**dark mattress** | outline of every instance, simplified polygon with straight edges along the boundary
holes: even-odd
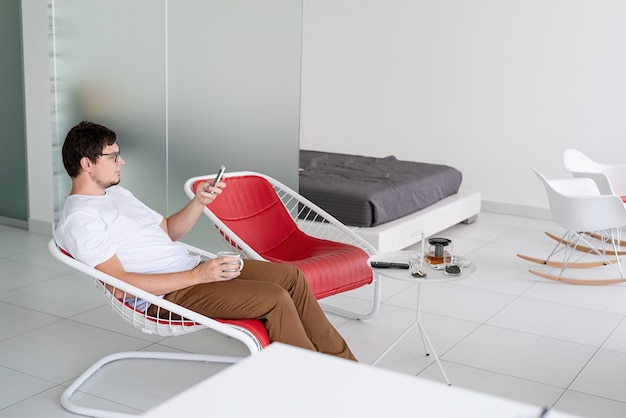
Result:
[[[364,227],[376,226],[420,210],[458,192],[462,179],[462,172],[450,166],[398,160],[393,156],[380,158],[334,153],[300,150],[300,160],[299,193],[328,212],[346,225]]]

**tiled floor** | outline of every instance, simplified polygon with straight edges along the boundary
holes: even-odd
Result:
[[[579,286],[547,281],[529,273],[530,263],[516,257],[517,252],[544,257],[553,244],[543,231],[561,232],[559,228],[550,221],[486,213],[482,213],[475,224],[455,226],[439,235],[453,239],[455,252],[469,257],[479,268],[472,277],[458,282],[422,285],[422,320],[454,386],[464,387],[591,418],[626,417],[626,284],[603,286]],[[100,357],[113,352],[133,350],[174,350],[244,354],[243,348],[220,336],[197,333],[181,337],[161,338],[144,335],[120,321],[94,290],[90,281],[58,264],[47,252],[48,237],[0,225],[0,313],[5,320],[0,332],[0,417],[71,417],[59,404],[60,393],[77,375]],[[213,368],[177,364],[135,363],[128,362],[102,370],[99,382],[88,389],[94,394],[81,397],[81,401],[133,411],[145,410],[162,399],[213,372]],[[334,315],[329,315],[362,363],[372,363],[412,321],[415,315],[416,285],[384,278],[383,287],[383,304],[376,318],[365,321],[348,320]],[[415,331],[406,336],[377,366],[442,382],[441,373],[431,357],[424,356],[419,334]],[[367,289],[332,298],[330,302],[365,309]],[[616,271],[586,271],[577,274],[617,275]],[[164,376],[170,392],[157,380]]]

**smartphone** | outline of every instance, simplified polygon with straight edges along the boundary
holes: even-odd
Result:
[[[217,182],[222,180],[225,170],[225,166],[223,165],[221,165],[214,180],[211,185],[211,186],[215,186],[215,185]]]

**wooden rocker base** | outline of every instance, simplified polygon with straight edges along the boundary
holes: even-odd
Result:
[[[572,278],[549,274],[530,269],[529,272],[543,278],[550,280],[571,284],[584,285],[601,285],[616,284],[626,282],[626,278],[604,279],[599,279],[595,280],[591,279],[582,279]]]
[[[545,232],[546,235],[556,241],[582,252],[596,252],[590,247],[578,244],[574,244],[569,241],[565,241],[561,238],[549,232]],[[606,240],[601,237],[594,234],[588,233],[584,233],[596,239],[606,241]],[[626,255],[626,251],[618,251],[617,254],[620,255]]]
[[[586,232],[585,233],[585,234],[595,239],[602,241],[609,242],[610,244],[610,240],[607,240],[606,237],[604,237],[596,233]],[[619,240],[618,243],[620,247],[626,247],[626,241],[624,240]]]
[[[603,266],[617,263],[617,259],[609,259],[605,261],[581,262],[568,263],[567,266],[569,268],[584,268],[599,267]],[[565,263],[560,261],[557,261],[542,259],[521,254],[518,253],[517,256],[528,261],[538,264],[550,266],[552,267],[563,268]]]

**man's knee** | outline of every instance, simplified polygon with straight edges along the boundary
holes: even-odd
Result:
[[[277,286],[270,292],[265,293],[264,303],[268,312],[274,312],[280,315],[286,315],[290,316],[297,315],[297,311],[293,302],[293,300],[287,290]]]
[[[300,269],[296,266],[292,264],[284,263],[275,263],[275,266],[280,269],[281,269],[284,275],[293,277],[302,275],[302,273]]]
[[[291,264],[281,263],[274,263],[275,273],[275,280],[279,280],[284,288],[292,288],[296,284],[303,282],[306,283],[303,272],[296,266]]]
[[[275,292],[274,293],[273,298],[276,303],[276,304],[281,305],[285,304],[290,305],[294,304],[289,293],[286,289],[281,288]]]

